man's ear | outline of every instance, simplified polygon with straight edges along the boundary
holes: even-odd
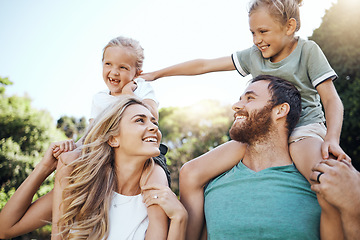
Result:
[[[107,142],[109,145],[110,146],[114,148],[119,147],[120,145],[120,143],[118,139],[113,136],[111,136]]]
[[[294,18],[290,18],[287,23],[287,33],[286,31],[287,35],[289,35],[290,36],[294,34],[296,30],[297,22]]]
[[[275,113],[275,115],[276,119],[280,119],[281,118],[286,117],[290,110],[290,105],[287,103],[284,103],[280,104],[274,107]]]

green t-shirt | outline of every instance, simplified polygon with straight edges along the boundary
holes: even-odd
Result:
[[[298,172],[294,165],[290,165],[270,168],[257,172],[252,171],[241,162],[230,170],[211,181],[205,189],[205,201],[204,208],[208,235],[208,239],[275,239],[280,240],[297,239],[301,240],[310,239],[320,239],[320,216],[321,210],[316,197],[315,193],[311,191],[309,182]]]
[[[302,101],[302,111],[299,122],[297,126],[301,126],[313,123],[325,122],[325,119],[320,100],[320,96],[315,88],[324,81],[330,78],[334,80],[338,77],[333,69],[332,69],[320,48],[315,42],[306,40],[299,38],[297,46],[293,52],[287,57],[281,61],[276,63],[271,62],[270,59],[265,59],[256,46],[254,46],[248,49],[234,53],[232,57],[234,65],[239,73],[243,76],[250,74],[254,77],[265,74],[266,75],[273,75],[287,80],[293,83],[301,93]]]

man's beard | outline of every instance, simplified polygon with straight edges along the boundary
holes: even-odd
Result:
[[[236,120],[233,124],[229,132],[231,139],[251,145],[257,142],[260,142],[266,139],[266,137],[269,133],[272,126],[271,114],[273,106],[270,103],[260,110],[256,111],[247,117],[248,118],[239,123]],[[246,115],[246,112],[239,110],[241,111],[237,111],[238,115]]]

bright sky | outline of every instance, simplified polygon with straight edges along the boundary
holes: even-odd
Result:
[[[0,5],[0,76],[9,78],[14,84],[6,89],[8,95],[16,94],[20,96],[27,94],[32,100],[32,107],[49,110],[55,121],[63,115],[89,118],[92,95],[106,87],[102,79],[101,60],[102,50],[109,40],[120,35],[138,39],[145,50],[144,73],[184,61],[199,58],[212,58],[228,56],[234,52],[252,46],[252,41],[248,25],[247,7],[249,0],[227,0],[223,1],[213,0],[127,0],[104,0],[100,1],[88,0],[65,0],[59,1],[37,0],[1,0]],[[193,77],[174,77],[157,80],[153,85],[161,107],[182,106],[204,99],[217,99],[222,102],[230,104],[236,101],[244,89],[247,79],[242,78],[235,70],[231,72],[214,73]],[[312,31],[318,27],[325,12],[336,0],[304,0],[304,5],[300,8],[302,25],[298,35],[304,38],[312,35]]]

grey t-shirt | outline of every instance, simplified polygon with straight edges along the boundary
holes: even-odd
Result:
[[[334,80],[338,77],[333,69],[332,69],[325,56],[318,45],[312,41],[299,38],[297,46],[293,52],[287,57],[281,61],[276,63],[271,62],[270,59],[265,59],[256,46],[254,46],[248,49],[234,53],[232,57],[234,65],[239,73],[243,76],[251,74],[254,77],[265,74],[266,75],[273,75],[287,80],[293,83],[301,93],[302,101],[302,111],[299,122],[297,126],[301,126],[313,123],[325,122],[324,113],[323,113],[319,95],[316,89],[317,86],[329,78]]]

